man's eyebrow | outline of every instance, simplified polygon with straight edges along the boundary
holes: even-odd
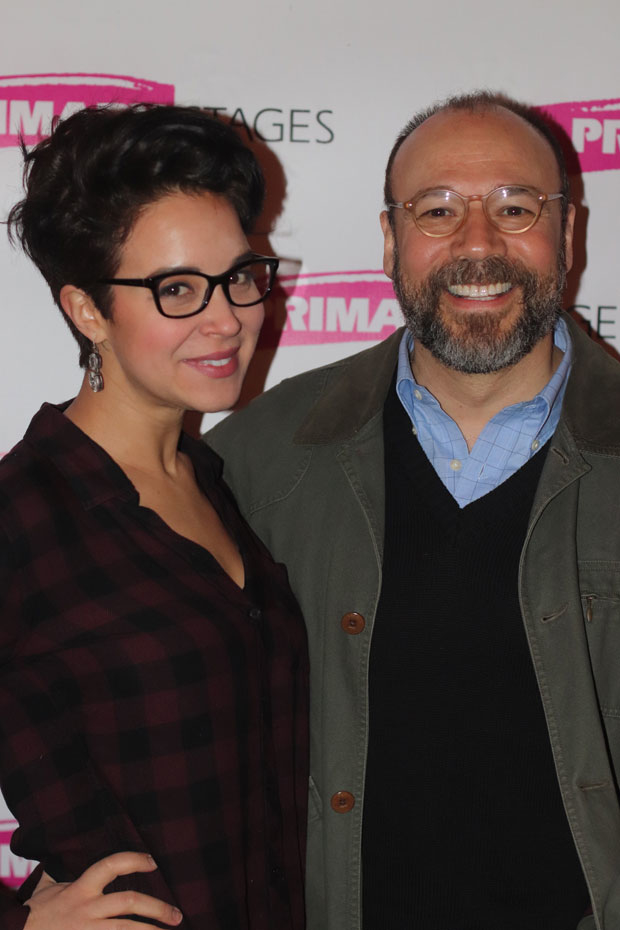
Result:
[[[441,191],[449,191],[455,193],[460,193],[453,188],[447,185],[436,184],[431,186],[416,190],[416,191],[404,198],[401,202],[407,202],[421,196],[431,193]]]

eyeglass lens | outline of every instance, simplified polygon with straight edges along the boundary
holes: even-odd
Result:
[[[508,232],[518,232],[526,229],[533,224],[540,211],[539,195],[534,191],[519,187],[498,189],[485,198],[484,207],[487,219],[499,229]],[[436,236],[447,235],[454,231],[462,221],[467,207],[467,201],[454,192],[443,190],[437,190],[424,193],[412,204],[416,223],[421,230]]]
[[[162,311],[169,316],[184,316],[199,310],[210,295],[210,284],[204,277],[189,273],[180,273],[167,276],[158,282],[157,295]],[[272,278],[272,270],[270,265],[263,261],[258,260],[233,268],[222,284],[227,298],[234,306],[249,306],[259,302],[268,293]]]

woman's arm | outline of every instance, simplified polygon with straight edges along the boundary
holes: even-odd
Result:
[[[104,894],[104,888],[120,875],[154,871],[157,867],[151,856],[142,853],[122,852],[104,858],[89,868],[74,883],[56,883],[48,876],[44,874],[31,898],[26,903],[29,913],[23,930],[106,930],[108,926],[112,930],[158,930],[153,924],[118,918],[127,915],[151,919],[175,927],[182,921],[182,915],[179,910],[155,898],[130,891]]]

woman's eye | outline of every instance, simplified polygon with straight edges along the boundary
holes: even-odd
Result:
[[[234,272],[229,276],[229,284],[238,287],[248,286],[253,280],[252,275],[249,270],[242,269]]]
[[[158,292],[161,299],[171,299],[181,297],[185,297],[193,293],[193,288],[190,283],[180,280],[162,282]]]

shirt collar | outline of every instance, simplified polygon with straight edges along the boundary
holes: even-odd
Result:
[[[86,508],[94,507],[112,500],[139,502],[138,493],[128,477],[107,452],[63,414],[70,402],[59,405],[45,403],[31,421],[23,440],[28,445],[32,447],[58,471],[71,486],[77,496]],[[194,461],[200,460],[201,472],[217,478],[221,469],[220,459],[205,445],[182,432],[179,447]]]

